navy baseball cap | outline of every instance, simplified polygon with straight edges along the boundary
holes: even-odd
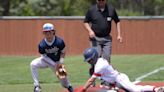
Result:
[[[43,30],[41,31],[50,31],[54,30],[54,25],[50,23],[45,23],[43,26]]]

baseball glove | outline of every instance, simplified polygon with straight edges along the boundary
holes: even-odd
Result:
[[[59,64],[61,65],[58,65],[56,72],[57,77],[60,79],[66,78],[67,74],[67,72],[64,65],[63,64]]]

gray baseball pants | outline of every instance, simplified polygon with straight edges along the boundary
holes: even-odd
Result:
[[[106,59],[110,62],[111,57],[110,59],[111,55],[112,47],[112,38],[109,34],[109,36],[103,37],[95,37],[94,39],[90,39],[91,43],[91,46],[96,48],[98,52],[100,58],[101,57],[102,57]]]

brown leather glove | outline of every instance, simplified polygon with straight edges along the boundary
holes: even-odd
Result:
[[[62,64],[61,64],[57,66],[56,74],[59,79],[61,79],[66,78],[67,74],[67,72],[64,65]]]

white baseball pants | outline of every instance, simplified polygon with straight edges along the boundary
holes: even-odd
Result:
[[[39,67],[41,69],[47,68],[51,68],[51,69],[55,74],[56,69],[56,65],[59,64],[55,62],[50,59],[51,58],[44,57],[40,56],[42,57],[37,58],[32,61],[30,65],[31,69],[32,76],[34,81],[34,86],[39,86],[39,80],[38,71]],[[69,82],[68,78],[64,78],[66,79],[60,79],[61,85],[66,88],[68,88],[70,86],[70,82]]]
[[[140,85],[136,85],[131,82],[126,74],[121,73],[121,74],[118,75],[116,79],[116,84],[119,88],[123,88],[130,92],[147,92],[145,91],[149,92],[147,91],[152,92],[153,92],[155,88],[155,86],[146,85],[144,86]]]

